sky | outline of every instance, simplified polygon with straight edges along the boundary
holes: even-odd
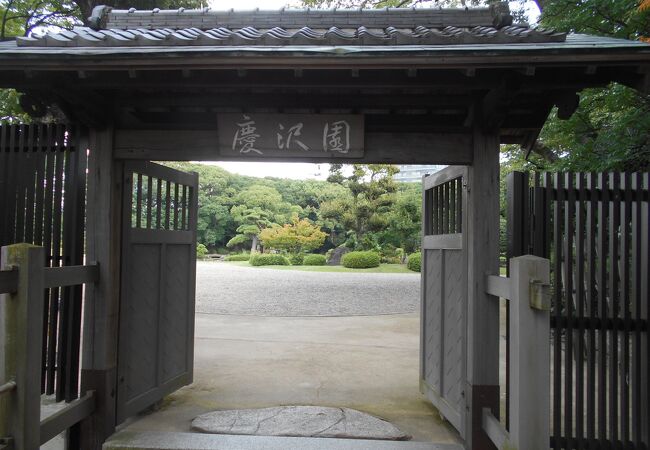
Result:
[[[312,179],[325,180],[329,173],[329,164],[289,163],[265,162],[266,163],[246,162],[207,162],[204,164],[217,165],[232,173],[257,177],[264,177],[268,176],[281,178],[302,179]]]
[[[264,163],[242,162],[217,162],[212,164],[222,167],[230,172],[245,175],[259,177],[271,176],[276,177],[298,179],[319,179],[324,180],[328,174],[329,164],[289,163]],[[211,8],[221,10],[229,9],[242,10],[259,8],[261,10],[276,10],[288,5],[300,5],[299,0],[210,0],[206,2]],[[529,16],[529,22],[536,23],[539,14],[537,8],[532,0],[526,0],[526,6]]]

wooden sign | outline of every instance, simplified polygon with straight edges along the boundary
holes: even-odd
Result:
[[[274,157],[317,157],[330,158],[334,157],[349,158],[363,157],[364,137],[364,124],[363,115],[313,114],[294,114],[243,113],[239,114],[219,114],[218,119],[218,128],[220,155],[257,158]]]

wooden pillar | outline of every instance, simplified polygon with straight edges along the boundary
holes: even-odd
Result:
[[[488,134],[478,128],[474,131],[473,154],[473,162],[468,171],[467,220],[468,271],[467,352],[467,384],[465,392],[468,407],[466,421],[466,448],[473,450],[495,449],[495,447],[482,429],[482,408],[486,407],[491,409],[495,417],[499,416],[499,301],[490,297],[485,291],[485,275],[499,275],[499,140],[497,134]]]
[[[80,447],[84,450],[100,450],[104,440],[115,431],[116,388],[120,273],[121,185],[122,179],[120,165],[113,160],[113,126],[108,126],[102,129],[90,129],[89,134],[89,159],[87,213],[87,261],[99,263],[100,278],[98,283],[87,287],[84,311],[83,348],[81,382],[82,393],[93,389],[96,393],[96,409],[93,415],[83,422],[80,427]]]
[[[44,248],[23,243],[4,247],[1,251],[1,269],[6,270],[15,267],[19,270],[18,292],[11,294],[2,294],[0,300],[0,346],[2,353],[0,364],[0,384],[13,381],[16,388],[4,394],[0,401],[0,437],[11,436],[14,440],[14,448],[24,450],[38,450],[40,446],[40,392],[43,303],[43,274]]]

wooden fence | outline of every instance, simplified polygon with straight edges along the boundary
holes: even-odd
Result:
[[[78,433],[69,433],[70,428],[78,429],[80,422],[92,414],[95,408],[94,390],[86,392],[83,397],[74,400],[58,411],[41,420],[41,390],[39,384],[42,363],[41,352],[43,344],[41,325],[45,312],[40,303],[45,289],[60,288],[95,283],[99,280],[99,268],[97,264],[57,267],[44,267],[45,252],[43,247],[23,243],[0,247],[0,306],[3,322],[0,332],[0,346],[3,350],[3,363],[0,368],[0,431],[0,448],[9,448],[19,450],[36,450],[62,432],[67,432],[67,448],[79,448]]]
[[[650,418],[648,412],[650,405],[648,370],[650,347],[648,339],[648,309],[650,302],[649,177],[648,173],[548,173],[531,175],[516,172],[509,177],[509,256],[528,253],[550,259],[553,296],[551,315],[551,445],[553,449],[602,449],[607,448],[648,449]]]
[[[55,267],[83,264],[87,155],[81,128],[63,124],[48,124],[20,125],[0,124],[0,246],[23,242],[45,247],[45,267]],[[62,288],[54,287],[45,291],[43,309],[43,331],[41,391],[47,394],[56,394],[57,401],[70,401],[78,396],[82,294],[81,285]]]

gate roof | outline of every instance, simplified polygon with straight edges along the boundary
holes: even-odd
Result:
[[[18,38],[0,45],[0,87],[14,87],[28,93],[22,101],[35,113],[43,110],[42,105],[56,103],[72,118],[92,124],[112,119],[141,127],[214,124],[214,114],[225,111],[328,111],[364,113],[367,126],[406,132],[466,133],[478,121],[484,129],[497,129],[502,142],[532,145],[553,106],[557,106],[561,117],[569,117],[577,106],[576,93],[584,88],[602,86],[614,81],[647,91],[650,46],[641,42],[543,30],[514,22],[505,3],[483,8],[443,9],[320,10],[238,11],[186,10],[117,10],[98,6],[89,21],[91,26]]]

